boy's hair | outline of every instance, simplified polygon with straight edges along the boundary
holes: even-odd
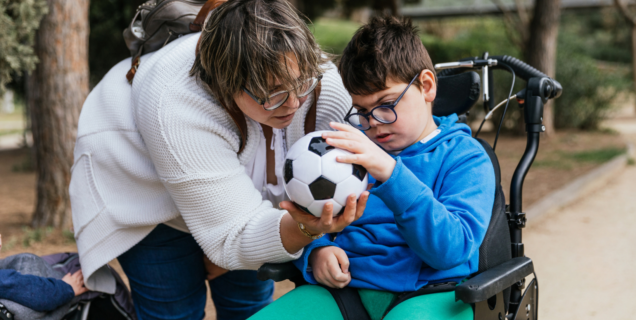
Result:
[[[351,94],[362,95],[368,95],[387,88],[386,83],[387,79],[405,83],[409,83],[420,71],[427,69],[435,73],[432,61],[427,51],[419,38],[417,28],[413,26],[411,19],[385,16],[372,18],[370,22],[358,29],[344,50],[338,66],[345,87]],[[421,82],[417,79],[412,83],[421,88]]]

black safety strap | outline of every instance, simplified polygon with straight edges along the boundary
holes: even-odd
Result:
[[[356,288],[346,287],[342,289],[336,289],[324,286],[322,286],[330,292],[337,304],[342,314],[344,320],[369,320],[371,319],[363,304]],[[401,303],[409,299],[422,295],[454,291],[457,285],[457,282],[445,282],[425,286],[414,292],[406,292],[399,294],[393,302],[389,306],[384,313],[383,318],[394,308]]]
[[[0,303],[0,320],[13,320],[14,316],[4,305]]]
[[[363,304],[356,288],[347,287],[340,289],[336,289],[324,286],[323,287],[328,290],[333,297],[337,304],[342,314],[344,320],[371,320]]]
[[[440,283],[428,285],[423,287],[416,291],[411,292],[407,292],[399,294],[395,300],[389,306],[382,317],[383,318],[394,308],[401,303],[407,300],[418,296],[437,293],[454,291],[457,285],[457,282],[447,282],[443,283]]]

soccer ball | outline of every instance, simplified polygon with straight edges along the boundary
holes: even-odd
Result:
[[[352,154],[350,152],[328,145],[322,137],[322,133],[327,131],[317,131],[309,134],[298,140],[288,151],[284,167],[284,187],[289,197],[300,209],[315,216],[320,217],[325,204],[329,202],[333,204],[334,216],[342,213],[346,204],[346,200],[349,195],[356,194],[358,198],[361,193],[367,189],[368,180],[367,171],[364,167],[356,164],[340,163],[336,161],[336,156]]]

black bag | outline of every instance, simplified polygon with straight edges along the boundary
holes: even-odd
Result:
[[[228,0],[149,0],[138,7],[137,11],[130,24],[123,32],[124,39],[133,59],[131,68],[126,77],[131,84],[140,62],[140,55],[158,50],[170,42],[185,34],[201,31],[203,23],[210,11]]]

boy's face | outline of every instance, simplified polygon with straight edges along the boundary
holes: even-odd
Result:
[[[432,102],[435,98],[436,92],[436,86],[434,75],[430,70],[424,70],[419,74],[419,79],[422,86],[411,85],[394,109],[397,115],[397,119],[394,123],[386,124],[379,122],[370,116],[369,120],[371,128],[365,132],[370,139],[387,151],[397,151],[402,150],[422,139],[437,128],[432,118]],[[407,87],[409,83],[397,82],[390,78],[385,83],[387,89],[368,95],[351,95],[355,112],[366,113],[381,104],[393,104]]]

